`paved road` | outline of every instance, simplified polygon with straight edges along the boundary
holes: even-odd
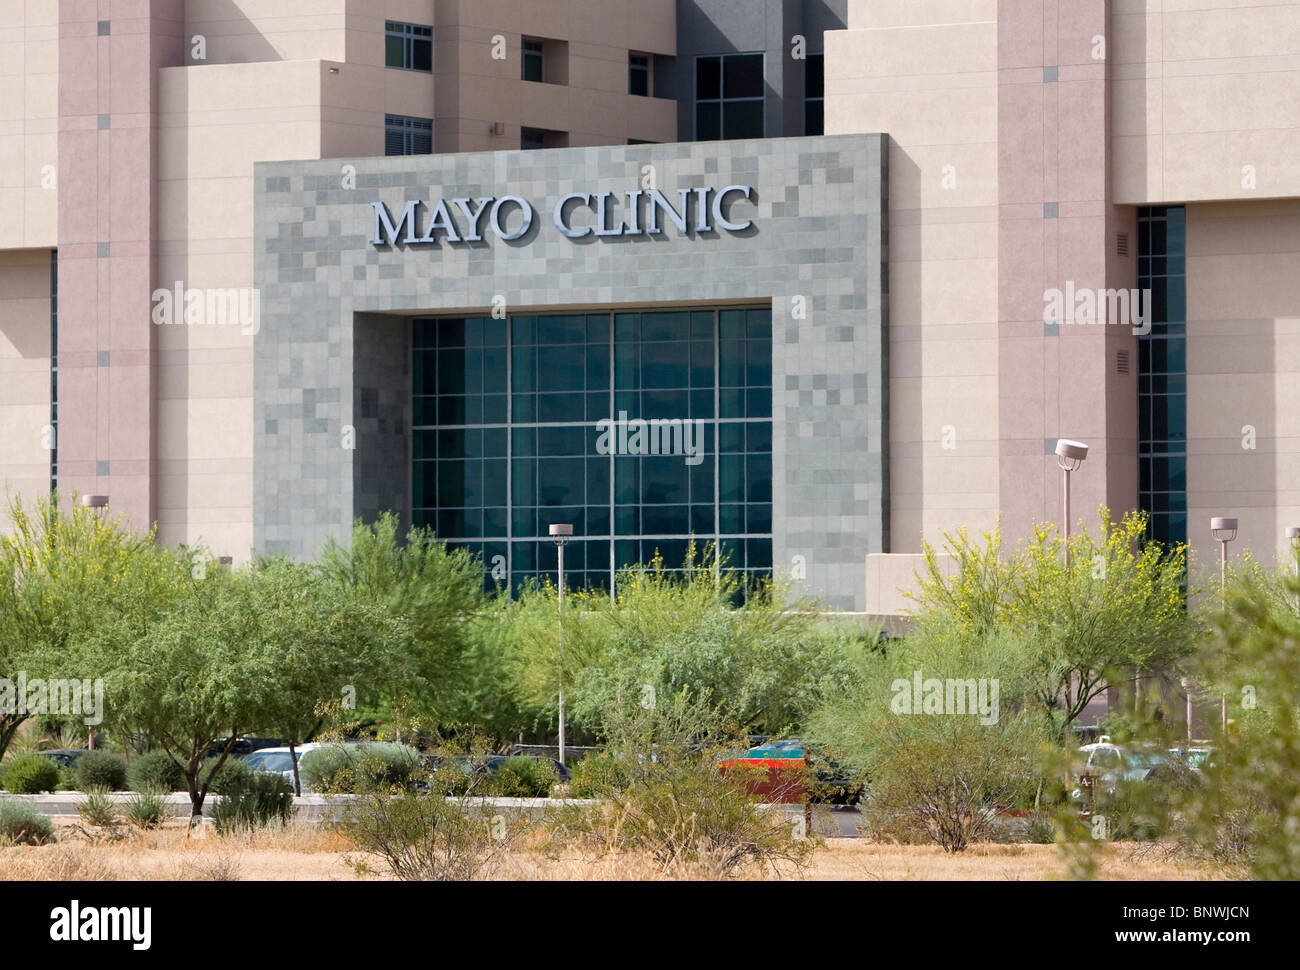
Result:
[[[827,837],[859,838],[858,826],[861,816],[856,808],[825,806],[813,809],[812,832]],[[77,817],[80,794],[76,792],[57,792],[52,794],[28,795],[0,794],[0,800],[26,801],[39,811],[51,817]],[[547,809],[566,804],[590,804],[585,800],[491,798],[471,801],[506,812],[518,811],[533,817],[541,815]],[[307,795],[295,798],[295,818],[305,821],[319,821],[326,815],[330,800],[318,795]],[[190,800],[186,794],[173,794],[168,797],[168,810],[171,817],[186,818],[190,817]],[[771,806],[793,818],[802,814],[802,807],[794,805]],[[204,815],[210,817],[221,796],[208,795],[204,804]],[[132,793],[114,793],[111,797],[125,807]]]

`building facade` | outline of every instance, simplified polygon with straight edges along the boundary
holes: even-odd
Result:
[[[679,563],[690,540],[720,542],[737,568],[778,574],[840,610],[900,613],[922,544],[956,528],[1001,529],[1010,542],[1061,516],[1056,440],[1086,441],[1089,458],[1073,477],[1075,518],[1146,508],[1155,534],[1211,558],[1210,515],[1238,516],[1241,547],[1265,559],[1288,552],[1283,529],[1300,521],[1300,282],[1300,3],[1218,0],[1173,10],[1154,0],[369,0],[21,0],[0,8],[0,475],[10,494],[103,493],[131,525],[242,560],[258,550],[311,556],[324,540],[387,508],[483,555],[486,581],[517,583],[552,569],[551,522],[574,524],[571,568],[593,585],[656,553]]]

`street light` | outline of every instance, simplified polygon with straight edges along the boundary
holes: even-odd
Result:
[[[1295,577],[1300,581],[1300,526],[1290,526],[1285,529],[1285,536],[1289,540],[1295,567]],[[1297,609],[1300,609],[1300,589],[1297,589]]]
[[[109,495],[104,495],[95,494],[91,495],[83,495],[80,499],[81,505],[86,508],[101,511],[107,508],[109,503]],[[94,750],[95,734],[94,730],[89,730],[88,735],[87,742],[89,750]]]
[[[1055,449],[1058,465],[1063,473],[1063,525],[1062,532],[1064,543],[1064,565],[1069,568],[1070,497],[1070,477],[1072,472],[1077,471],[1087,457],[1088,445],[1080,442],[1067,439],[1058,439]]]
[[[558,557],[558,605],[557,609],[559,629],[559,676],[558,713],[558,759],[561,765],[565,765],[565,729],[563,687],[564,682],[563,629],[562,615],[564,591],[564,548],[573,533],[573,524],[561,523],[554,523],[549,526],[549,534],[557,545]]]
[[[1227,545],[1237,537],[1238,525],[1238,519],[1234,517],[1212,517],[1210,525],[1212,534],[1215,540],[1219,542],[1221,547],[1220,565],[1221,579],[1221,602],[1226,614],[1226,583]],[[1227,716],[1226,693],[1221,696],[1221,728],[1226,733]]]

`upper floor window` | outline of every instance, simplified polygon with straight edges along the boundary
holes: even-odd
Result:
[[[761,52],[723,55],[701,56],[696,58],[696,140],[706,140],[764,137],[764,56]]]
[[[808,55],[805,64],[805,135],[824,135],[824,54]]]
[[[433,149],[432,144],[432,119],[386,114],[385,119],[385,156],[432,154]]]
[[[545,148],[545,131],[538,129],[525,127],[521,129],[521,150],[535,150]]]
[[[392,21],[386,21],[386,34],[385,62],[387,67],[432,72],[432,27]]]
[[[534,40],[524,40],[522,44],[522,55],[521,78],[526,81],[543,82],[543,57],[544,51],[542,42]]]
[[[629,54],[629,95],[650,96],[650,60],[647,55],[637,54]]]

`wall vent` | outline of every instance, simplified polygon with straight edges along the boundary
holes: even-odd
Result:
[[[1127,350],[1118,350],[1116,358],[1117,373],[1122,374],[1128,374],[1130,369],[1130,352]]]
[[[1118,233],[1116,237],[1116,252],[1118,257],[1128,257],[1129,253],[1129,235],[1126,233]]]

